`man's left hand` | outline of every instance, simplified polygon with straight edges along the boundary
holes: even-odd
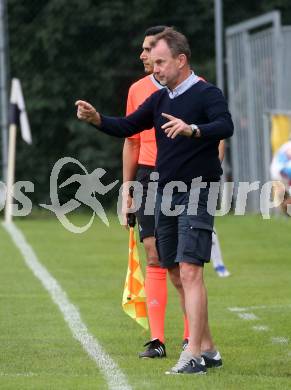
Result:
[[[183,121],[182,120],[171,115],[170,114],[162,113],[162,116],[168,119],[169,121],[160,127],[166,132],[167,137],[174,139],[177,135],[182,135],[188,137],[189,137],[193,134],[191,127]]]

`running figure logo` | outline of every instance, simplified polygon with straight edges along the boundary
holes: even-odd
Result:
[[[101,202],[96,198],[96,194],[104,195],[110,191],[120,180],[116,180],[108,185],[103,184],[100,179],[107,173],[103,168],[98,168],[89,174],[85,167],[76,159],[69,157],[65,157],[57,161],[53,168],[50,178],[50,195],[51,203],[50,205],[42,204],[40,206],[54,212],[59,220],[65,228],[74,233],[82,233],[89,229],[93,222],[95,214],[109,227],[109,222]],[[89,206],[93,212],[89,223],[82,227],[76,226],[70,222],[65,215],[81,206],[83,204]],[[80,185],[75,195],[75,199],[72,199],[62,205],[60,204],[58,194],[58,188],[63,188],[72,183],[79,183]],[[84,172],[84,174],[74,174],[58,187],[58,178],[61,170],[67,163],[73,163],[78,165]]]

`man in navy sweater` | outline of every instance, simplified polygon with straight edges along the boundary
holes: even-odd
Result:
[[[169,28],[157,35],[152,45],[151,56],[154,67],[154,72],[162,84],[168,87],[152,94],[135,112],[124,118],[116,118],[100,115],[90,103],[78,100],[76,104],[78,108],[77,115],[79,119],[87,121],[106,134],[118,137],[127,137],[152,127],[156,128],[157,154],[156,170],[159,174],[159,186],[156,203],[155,212],[157,245],[161,266],[168,268],[172,281],[179,292],[181,301],[185,308],[189,324],[189,342],[187,348],[183,351],[176,365],[166,372],[170,374],[187,373],[199,374],[207,372],[207,367],[218,367],[222,365],[221,356],[214,346],[208,325],[207,294],[203,279],[204,263],[210,261],[212,231],[214,218],[207,210],[210,182],[218,182],[222,172],[218,154],[218,145],[220,140],[229,137],[233,134],[233,125],[226,101],[219,89],[208,83],[202,81],[190,70],[190,48],[184,35]]]

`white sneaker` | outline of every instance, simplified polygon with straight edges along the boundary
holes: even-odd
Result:
[[[215,270],[218,276],[221,277],[227,277],[231,275],[229,271],[228,271],[224,265],[220,265],[220,266],[215,267]]]
[[[164,373],[169,374],[206,374],[207,370],[205,361],[204,361],[203,357],[200,359],[193,357],[191,353],[187,351],[182,351],[182,352],[178,361],[176,365],[169,370]]]

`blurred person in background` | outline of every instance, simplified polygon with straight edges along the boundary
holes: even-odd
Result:
[[[282,197],[283,199],[281,206],[282,211],[286,214],[291,215],[291,140],[282,145],[275,153],[272,160],[270,169],[271,175],[272,180],[280,182],[280,183],[273,183],[274,187],[274,197],[277,198]],[[289,206],[290,211],[288,213],[288,204]],[[279,185],[281,183],[284,185]]]

